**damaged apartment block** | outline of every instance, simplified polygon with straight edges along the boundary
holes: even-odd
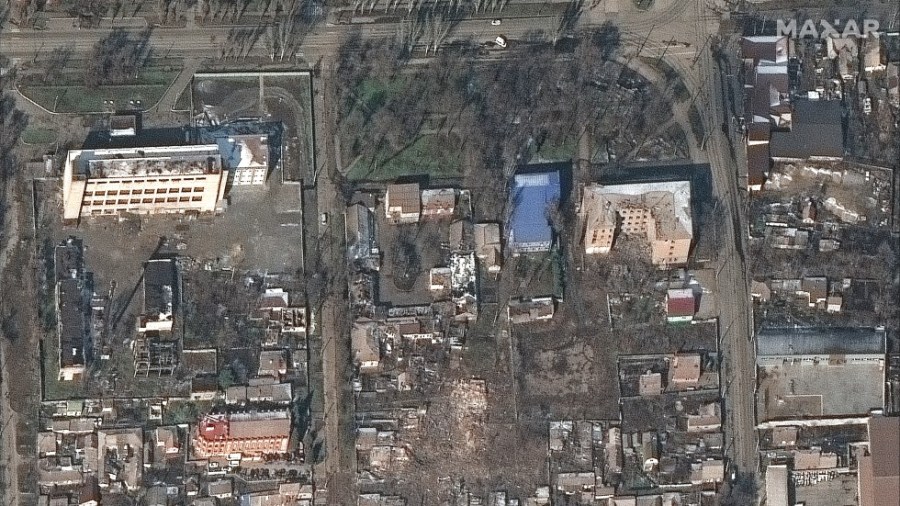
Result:
[[[175,260],[170,258],[150,259],[144,266],[143,283],[143,291],[144,301],[143,310],[138,320],[137,335],[133,343],[133,352],[135,375],[171,375],[178,365],[179,343],[175,337],[174,324],[179,292],[176,282],[178,277]]]

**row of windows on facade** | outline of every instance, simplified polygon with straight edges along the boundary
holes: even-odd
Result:
[[[198,446],[207,452],[228,451],[241,449],[245,450],[262,449],[279,449],[283,442],[283,438],[268,438],[264,439],[238,440],[211,442],[203,440],[198,441]]]
[[[87,206],[119,205],[140,204],[176,203],[181,202],[201,202],[204,198],[201,196],[195,196],[191,197],[183,196],[181,197],[172,197],[164,198],[160,197],[156,198],[148,198],[138,199],[134,198],[130,199],[106,200],[98,200],[84,201],[82,205]]]
[[[203,181],[207,179],[207,176],[197,176],[193,177],[189,176],[184,177],[170,178],[133,179],[122,178],[108,179],[96,179],[89,181],[93,184],[132,184],[155,183],[179,183],[189,181]]]
[[[100,196],[135,195],[148,194],[184,193],[201,192],[205,191],[205,187],[197,187],[191,188],[184,187],[180,188],[174,188],[146,189],[124,190],[96,191],[85,191],[85,197]]]

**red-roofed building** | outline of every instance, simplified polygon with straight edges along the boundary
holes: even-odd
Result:
[[[194,449],[199,458],[206,458],[214,456],[228,456],[239,452],[244,458],[257,458],[267,454],[287,452],[291,429],[291,419],[289,410],[283,409],[272,411],[256,411],[244,413],[215,414],[204,416],[198,424],[193,440]]]
[[[696,311],[696,301],[694,293],[691,289],[670,289],[667,293],[666,303],[667,313],[667,321],[670,323],[691,322]]]

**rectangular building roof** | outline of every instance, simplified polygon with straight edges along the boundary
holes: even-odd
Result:
[[[386,206],[390,208],[400,208],[402,213],[419,213],[421,209],[421,195],[418,183],[407,183],[403,184],[394,184],[388,185],[386,193]]]
[[[794,104],[791,130],[787,132],[773,132],[771,140],[771,154],[772,158],[804,159],[816,157],[839,158],[843,157],[843,150],[842,106],[839,101],[817,100],[797,100]]]
[[[233,439],[249,439],[258,438],[289,437],[291,428],[291,420],[290,413],[287,409],[270,411],[256,411],[230,414],[228,418],[229,428],[228,436]]]
[[[766,175],[769,171],[771,164],[768,142],[761,144],[751,144],[747,146],[748,184],[752,186],[762,185],[765,181]],[[763,126],[768,134],[768,125],[763,125]]]
[[[430,189],[422,190],[421,195],[421,206],[423,214],[453,214],[456,202],[456,190],[451,188],[444,189]]]
[[[351,258],[361,258],[369,255],[374,245],[374,216],[367,206],[360,203],[356,203],[348,207],[346,211],[345,228],[348,252]]]
[[[174,260],[170,259],[151,259],[145,264],[143,280],[144,296],[144,313],[149,315],[158,314],[170,314],[174,312],[176,287],[176,270]]]
[[[84,342],[87,335],[87,330],[84,297],[80,280],[68,278],[60,280],[58,284],[58,310],[60,358],[60,366],[65,367],[81,366],[85,365]]]
[[[789,506],[788,483],[789,475],[787,466],[771,464],[766,469],[766,504],[770,506]]]
[[[510,242],[513,246],[534,243],[549,243],[552,239],[552,229],[547,212],[551,204],[558,202],[561,195],[560,175],[557,170],[546,172],[519,174],[515,175],[513,189],[513,210],[510,220]]]
[[[885,335],[883,330],[873,328],[841,327],[774,328],[765,326],[757,333],[757,353],[759,357],[774,356],[823,355],[877,355],[886,353]]]
[[[788,38],[785,36],[750,36],[748,37],[743,37],[741,43],[743,57],[755,61],[786,62],[788,58]]]

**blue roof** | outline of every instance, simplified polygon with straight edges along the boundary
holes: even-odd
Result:
[[[547,214],[548,205],[557,203],[561,195],[559,171],[519,174],[514,177],[513,200],[513,209],[511,217],[510,236],[510,243],[514,247],[535,243],[548,243],[552,240],[553,232]]]

